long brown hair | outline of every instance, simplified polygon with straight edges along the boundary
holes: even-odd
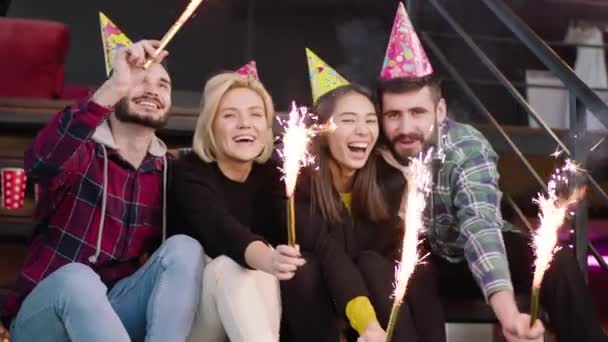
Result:
[[[317,208],[325,220],[331,223],[339,223],[343,216],[343,204],[333,184],[329,163],[332,158],[328,145],[327,134],[319,134],[312,141],[312,150],[317,159],[318,171],[310,171],[311,203],[313,208]],[[351,194],[351,211],[354,218],[359,220],[375,222],[388,219],[388,212],[385,201],[377,181],[376,153],[372,152],[363,168],[356,171]],[[318,117],[318,123],[325,124],[330,119],[339,100],[349,94],[355,93],[367,97],[373,104],[371,92],[362,86],[350,84],[335,89],[325,94],[318,99],[314,107],[314,112]]]

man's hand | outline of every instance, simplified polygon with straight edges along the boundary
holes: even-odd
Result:
[[[503,334],[508,342],[518,342],[531,341],[542,342],[545,330],[545,329],[541,321],[537,319],[534,323],[532,327],[530,327],[530,315],[522,313],[518,313],[517,315],[508,321],[503,323],[501,321]]]
[[[8,330],[8,328],[7,330],[1,322],[0,323],[0,342],[9,342],[10,340],[10,334]]]
[[[530,325],[530,316],[527,314],[520,313],[515,301],[514,295],[512,291],[500,291],[490,296],[490,303],[502,327],[503,333],[508,342],[539,341],[543,341],[543,337],[545,329],[541,321],[537,320],[531,328]]]
[[[110,107],[115,105],[119,100],[128,95],[129,91],[137,84],[142,81],[146,73],[143,66],[147,58],[151,58],[156,50],[160,46],[160,42],[155,40],[141,40],[125,48],[119,49],[115,54],[113,58],[113,68],[111,77],[97,90],[93,96],[93,100],[99,104]],[[168,55],[168,51],[162,51],[154,61],[160,63]]]
[[[378,322],[371,322],[366,328],[366,329],[360,336],[357,340],[357,342],[386,342],[386,332],[382,328]]]

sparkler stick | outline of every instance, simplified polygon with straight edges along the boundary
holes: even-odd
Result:
[[[312,138],[316,133],[315,127],[308,127],[306,123],[307,119],[317,119],[303,107],[299,108],[292,102],[292,109],[286,122],[282,121],[279,117],[279,123],[284,127],[283,140],[283,149],[278,151],[283,161],[282,171],[286,189],[287,201],[288,245],[292,246],[296,246],[295,215],[295,204],[294,193],[297,180],[301,168],[314,162],[314,157],[309,154],[308,147]]]
[[[554,254],[558,249],[556,247],[558,240],[558,231],[566,218],[570,206],[574,204],[584,196],[585,188],[576,188],[570,193],[560,194],[559,188],[565,187],[568,191],[571,187],[569,183],[570,176],[575,176],[581,169],[568,158],[563,165],[555,170],[548,183],[548,194],[545,196],[539,194],[535,202],[539,204],[540,211],[539,215],[540,221],[539,227],[533,235],[533,241],[532,243],[536,258],[532,286],[531,311],[530,327],[533,325],[538,316],[539,310],[539,296],[541,284],[545,273],[549,267]]]
[[[172,26],[162,39],[160,45],[156,50],[153,56],[152,56],[146,61],[144,65],[144,69],[147,69],[158,56],[160,52],[164,50],[168,44],[188,19],[198,7],[202,2],[204,0],[191,0],[187,7],[177,20]]]
[[[407,188],[406,210],[404,222],[405,226],[405,234],[403,242],[401,259],[397,267],[395,276],[396,282],[394,293],[394,300],[387,329],[386,342],[390,342],[392,338],[400,309],[407,288],[407,284],[416,267],[420,260],[420,256],[418,251],[419,235],[423,229],[423,212],[426,205],[426,199],[431,181],[431,174],[428,168],[428,162],[432,155],[432,150],[425,155],[417,158],[412,158],[406,172]]]

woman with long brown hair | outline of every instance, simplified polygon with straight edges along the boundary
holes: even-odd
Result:
[[[304,171],[297,190],[297,236],[306,264],[297,271],[295,277],[281,284],[284,320],[294,341],[337,341],[344,334],[353,338],[358,334],[360,341],[384,341],[385,333],[382,327],[386,325],[389,316],[394,265],[403,232],[399,223],[389,217],[383,193],[378,184],[374,149],[379,133],[377,112],[369,91],[359,86],[350,84],[336,88],[316,100],[314,111],[321,124],[332,122],[333,129],[314,138],[312,148],[318,159],[315,167]],[[418,337],[408,306],[404,303],[394,340],[418,341]]]

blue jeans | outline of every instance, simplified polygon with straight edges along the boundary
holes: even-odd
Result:
[[[119,281],[109,292],[96,273],[89,267],[83,264],[73,263],[64,266],[51,274],[36,286],[26,298],[19,312],[11,324],[12,342],[57,342],[62,341],[85,342],[115,342],[138,341],[181,342],[186,341],[199,303],[204,257],[202,246],[195,240],[182,234],[170,238],[152,255],[145,265],[132,275]]]

